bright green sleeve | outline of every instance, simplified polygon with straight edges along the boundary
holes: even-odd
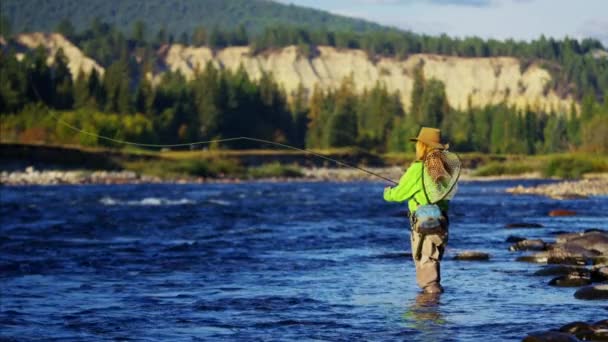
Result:
[[[401,178],[398,185],[392,188],[385,190],[384,195],[384,200],[391,202],[402,202],[409,199],[421,190],[421,180],[423,165],[421,162],[414,162],[407,170]]]

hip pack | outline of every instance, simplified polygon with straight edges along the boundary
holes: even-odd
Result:
[[[413,216],[414,220],[412,227],[414,231],[423,234],[435,234],[446,233],[442,223],[445,219],[439,207],[435,204],[420,205]]]

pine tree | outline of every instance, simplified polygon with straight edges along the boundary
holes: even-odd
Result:
[[[309,108],[307,117],[308,121],[308,128],[306,138],[306,148],[322,148],[322,140],[324,123],[322,119],[323,117],[323,113],[324,93],[320,86],[315,85],[309,104]]]
[[[53,105],[55,108],[64,110],[72,108],[73,102],[73,85],[72,76],[68,66],[68,60],[61,47],[56,53],[55,57],[54,72],[54,81],[55,87],[53,101]]]
[[[354,94],[354,82],[352,76],[344,79],[340,87],[336,93],[335,104],[335,109],[328,123],[328,142],[330,147],[336,147],[355,146],[357,137],[356,101]]]
[[[88,105],[90,100],[91,95],[89,89],[88,85],[88,81],[84,72],[82,69],[80,69],[74,84],[74,108],[82,108]]]
[[[413,117],[419,124],[423,122],[424,118],[421,112],[422,100],[425,89],[425,81],[423,71],[423,65],[418,65],[414,70],[414,79],[413,86],[411,94],[411,98],[410,113]]]

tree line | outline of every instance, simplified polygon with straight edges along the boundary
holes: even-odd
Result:
[[[409,151],[414,147],[406,139],[416,135],[420,125],[440,127],[455,150],[500,153],[519,153],[530,154],[560,152],[581,149],[608,153],[608,96],[599,101],[594,95],[584,96],[579,115],[574,104],[570,113],[535,112],[531,109],[521,110],[502,104],[458,111],[449,106],[443,82],[433,79],[426,79],[420,68],[415,73],[410,108],[404,111],[399,92],[389,92],[381,82],[358,94],[351,78],[345,78],[337,89],[324,90],[317,87],[309,93],[302,87],[289,95],[277,84],[271,74],[264,74],[258,80],[251,79],[242,67],[234,71],[217,68],[210,63],[188,82],[179,72],[166,72],[156,87],[146,75],[151,66],[147,63],[138,63],[134,55],[124,54],[107,68],[103,76],[93,70],[90,74],[80,72],[74,80],[67,66],[68,61],[63,52],[59,51],[52,66],[46,65],[47,55],[43,48],[27,52],[20,62],[13,53],[0,54],[0,110],[2,121],[1,133],[4,139],[117,146],[111,142],[73,132],[64,125],[60,125],[48,114],[48,110],[67,123],[89,132],[114,138],[150,143],[170,144],[231,137],[246,136],[286,143],[297,146],[320,149],[340,147],[358,147],[378,152]],[[234,141],[222,146],[232,148],[260,148],[264,145]]]
[[[257,31],[250,31],[244,23],[230,28],[197,26],[190,32],[183,32],[175,36],[165,26],[152,33],[144,21],[135,21],[127,35],[115,26],[96,18],[85,29],[77,30],[70,20],[64,19],[57,24],[55,31],[65,35],[87,55],[106,67],[125,54],[135,55],[153,64],[156,52],[161,45],[176,43],[198,46],[206,46],[217,49],[233,46],[250,46],[254,53],[296,44],[303,57],[313,57],[317,52],[317,46],[330,46],[338,48],[363,49],[371,58],[384,57],[405,58],[411,54],[425,53],[465,57],[493,57],[508,56],[520,59],[522,72],[534,61],[540,61],[552,75],[551,88],[561,95],[572,93],[579,101],[586,95],[594,95],[599,101],[608,87],[608,58],[594,55],[597,51],[605,49],[598,40],[588,38],[581,40],[570,38],[559,40],[544,37],[528,42],[509,39],[502,41],[492,39],[486,40],[477,37],[453,38],[446,35],[432,36],[397,30],[328,30],[324,27],[314,28],[285,25],[268,25]],[[10,36],[10,22],[3,17],[0,34]]]

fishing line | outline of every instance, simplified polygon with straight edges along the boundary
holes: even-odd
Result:
[[[358,170],[387,181],[394,184],[399,184],[396,182],[388,178],[358,166],[349,164],[339,160],[305,149],[285,144],[263,139],[243,136],[230,138],[198,141],[188,143],[170,144],[156,144],[142,143],[123,140],[113,138],[86,131],[63,120],[54,114],[51,110],[47,110],[50,115],[59,123],[70,129],[79,133],[112,142],[127,145],[142,147],[167,148],[184,147],[188,146],[191,147],[198,145],[203,145],[207,144],[243,140],[263,143],[285,148],[306,153],[328,161],[330,161],[342,166]],[[44,102],[32,81],[32,88],[40,101],[44,103]]]
[[[243,140],[263,143],[285,148],[302,152],[330,161],[342,166],[352,168],[369,174],[390,182],[394,184],[398,184],[397,182],[366,169],[353,165],[344,162],[312,151],[285,144],[262,139],[243,136],[230,138],[209,140],[199,141],[187,143],[173,144],[155,144],[141,143],[117,139],[109,137],[86,131],[78,127],[74,126],[58,117],[53,113],[49,111],[49,114],[59,123],[71,129],[80,133],[116,143],[141,147],[147,147],[164,148],[192,146],[233,141]]]

